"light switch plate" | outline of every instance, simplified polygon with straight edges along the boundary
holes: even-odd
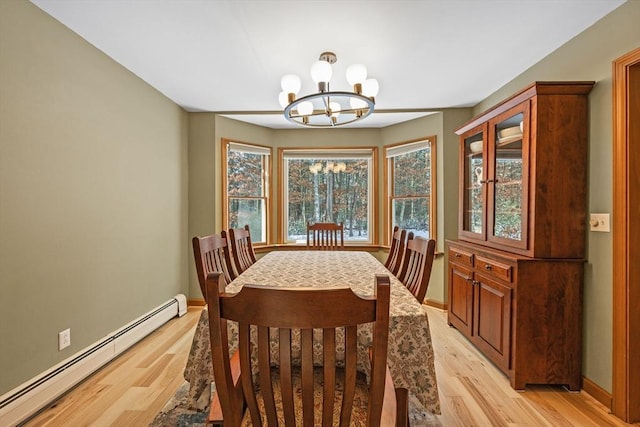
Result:
[[[600,232],[610,232],[610,213],[590,213],[590,230]]]

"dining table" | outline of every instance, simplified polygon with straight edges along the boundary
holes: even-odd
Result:
[[[403,388],[409,391],[428,413],[440,414],[440,406],[434,361],[434,353],[427,314],[422,306],[404,285],[369,252],[361,251],[337,251],[289,250],[269,252],[226,286],[225,292],[236,293],[244,284],[290,287],[349,287],[356,293],[362,295],[374,295],[375,274],[387,274],[391,285],[388,354],[387,361],[395,388]],[[185,380],[189,382],[188,398],[193,407],[209,397],[213,380],[208,315],[205,307],[197,324],[184,373]],[[371,328],[358,331],[359,348],[365,348],[371,341]],[[230,337],[237,333],[230,328]]]

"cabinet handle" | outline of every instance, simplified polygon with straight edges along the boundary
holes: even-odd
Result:
[[[486,264],[485,267],[486,270],[491,270],[492,268],[492,266],[488,264]]]
[[[455,254],[455,258],[461,258],[461,254],[457,253]]]

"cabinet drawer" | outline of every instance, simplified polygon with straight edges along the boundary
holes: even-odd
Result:
[[[474,263],[474,256],[472,253],[463,251],[455,248],[449,248],[449,260],[458,264],[467,265],[465,266],[473,267]]]
[[[501,263],[491,259],[485,258],[481,256],[476,256],[476,268],[478,271],[482,271],[491,275],[497,278],[510,282],[512,281],[512,267],[509,265]]]

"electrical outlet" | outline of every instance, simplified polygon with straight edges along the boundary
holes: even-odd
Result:
[[[590,216],[590,230],[600,232],[610,232],[610,215],[607,213],[591,213]]]
[[[65,348],[70,346],[71,342],[70,333],[70,329],[66,329],[58,333],[58,335],[59,351],[64,349]]]

